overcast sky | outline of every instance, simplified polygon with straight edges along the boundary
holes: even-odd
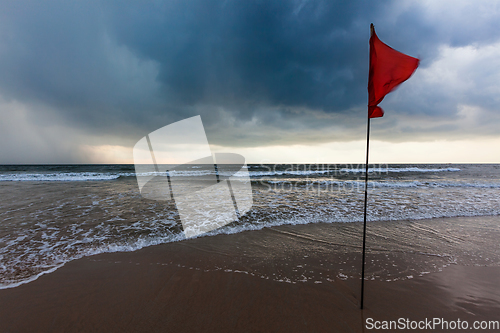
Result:
[[[372,162],[500,162],[500,4],[496,1],[293,1],[191,0],[187,1],[0,1],[0,163],[133,163],[131,149],[139,139],[158,128],[195,115],[201,115],[213,151],[238,152],[246,156],[249,162],[303,162],[358,163],[364,160],[366,132],[369,24],[373,22],[380,39],[395,49],[420,59],[421,63],[414,75],[381,103],[386,116],[372,120],[371,149]]]

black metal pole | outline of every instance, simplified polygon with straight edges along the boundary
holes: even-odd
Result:
[[[365,265],[365,260],[366,238],[366,231],[367,209],[367,197],[368,181],[369,159],[369,148],[370,126],[370,110],[368,110],[367,116],[367,142],[366,153],[365,176],[365,181],[364,204],[364,208],[363,231],[363,240],[362,255],[361,294],[360,309],[363,309],[364,299],[364,281],[365,273],[364,275]],[[374,26],[372,22],[370,25],[370,41],[374,31]]]
[[[365,263],[366,228],[367,214],[367,200],[368,178],[368,173],[369,151],[369,147],[370,125],[370,118],[368,114],[367,129],[367,144],[366,153],[365,176],[365,182],[364,205],[364,209],[363,232],[363,236],[362,259],[362,274],[361,285],[361,297],[360,308],[363,309],[364,293],[364,281],[365,273],[364,275]]]

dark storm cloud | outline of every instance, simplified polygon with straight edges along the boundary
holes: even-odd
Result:
[[[440,45],[460,46],[485,43],[497,40],[500,21],[493,18],[480,23],[467,20],[467,6],[461,10],[451,9],[441,13],[417,4],[404,5],[356,1],[302,1],[298,2],[246,1],[188,1],[149,6],[135,5],[118,8],[107,7],[105,12],[110,15],[117,40],[136,52],[139,56],[157,61],[160,65],[158,80],[162,83],[170,100],[182,104],[210,104],[241,109],[240,118],[250,117],[254,105],[280,105],[320,109],[326,112],[340,112],[365,103],[367,74],[368,28],[370,22],[374,22],[386,42],[422,59],[422,67],[429,66],[438,54]],[[448,100],[433,106],[424,105],[421,112],[450,112],[450,106],[440,105]]]
[[[114,2],[4,2],[0,4],[0,96],[5,100],[16,100],[33,107],[32,116],[43,121],[45,114],[37,105],[41,105],[62,123],[99,135],[103,133],[135,138],[164,125],[200,113],[216,143],[223,144],[227,138],[217,132],[223,124],[234,127],[234,134],[242,129],[255,131],[250,135],[227,139],[232,143],[251,145],[292,140],[322,140],[306,132],[320,130],[326,126],[323,115],[348,114],[364,120],[367,91],[369,23],[373,22],[381,39],[401,51],[421,58],[420,72],[431,67],[441,56],[441,46],[455,48],[472,46],[479,47],[497,42],[500,25],[497,8],[482,8],[484,3],[472,4],[392,1],[230,1],[192,0],[194,1]],[[489,94],[480,98],[473,94],[431,82],[431,90],[424,85],[429,82],[416,76],[413,85],[383,102],[385,110],[407,114],[421,114],[431,117],[458,117],[458,103],[484,104],[490,108],[497,101]],[[342,123],[352,132],[343,139],[350,140],[363,131],[364,123],[355,125],[343,116]],[[272,128],[279,129],[284,136],[272,138]],[[456,91],[467,96],[457,100]],[[256,124],[267,129],[260,132]]]
[[[371,4],[363,9],[355,2],[306,2],[302,4],[293,2],[215,1],[187,1],[145,7],[136,3],[122,8],[106,7],[106,13],[111,14],[113,34],[120,43],[127,46],[142,58],[152,59],[160,64],[159,80],[164,86],[166,96],[175,103],[193,105],[201,103],[228,106],[277,105],[306,106],[312,108],[321,108],[327,111],[341,111],[366,98],[364,84],[366,80],[367,26],[359,24],[359,20],[366,21],[366,13],[378,11]],[[252,109],[246,109],[240,116],[244,118]]]

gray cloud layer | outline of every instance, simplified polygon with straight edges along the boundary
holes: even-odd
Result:
[[[118,2],[0,2],[0,96],[5,103],[17,101],[28,107],[30,120],[43,126],[49,119],[64,128],[74,128],[88,136],[109,138],[129,144],[156,128],[196,114],[202,114],[211,143],[248,146],[362,139],[366,115],[369,23],[373,22],[381,39],[401,51],[422,58],[421,66],[415,76],[382,104],[389,116],[380,120],[379,138],[389,140],[406,140],[406,133],[419,133],[418,138],[430,138],[463,131],[460,124],[462,104],[483,109],[484,124],[496,118],[500,69],[493,56],[500,48],[492,48],[492,55],[479,62],[462,62],[458,56],[455,64],[436,65],[443,57],[443,49],[460,50],[467,47],[481,51],[500,42],[499,5],[483,2],[472,4],[453,2],[277,1],[194,1]],[[449,82],[433,76],[441,67],[458,74]],[[422,115],[422,121],[412,127],[401,123],[410,115]],[[485,133],[484,126],[478,126],[465,129],[471,133]],[[460,85],[461,80],[473,81],[469,90]],[[440,127],[428,131],[437,120]]]

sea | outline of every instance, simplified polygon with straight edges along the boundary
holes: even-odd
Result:
[[[0,171],[0,289],[15,287],[34,280],[44,274],[52,272],[72,260],[106,252],[135,251],[148,246],[186,240],[174,201],[157,201],[144,198],[139,191],[134,165],[1,165]],[[412,231],[438,233],[432,226],[432,219],[468,217],[492,217],[495,222],[500,212],[500,164],[378,164],[369,166],[367,221],[371,224],[381,226],[392,221],[401,221],[412,226]],[[365,168],[363,164],[251,164],[245,166],[249,173],[253,197],[253,206],[248,212],[232,223],[197,237],[212,237],[222,234],[258,233],[262,229],[291,225],[359,223],[363,221]],[[495,244],[500,228],[494,222],[488,224],[488,230],[471,236],[477,244],[486,237],[492,237],[489,244]],[[467,242],[464,229],[451,234],[447,242]],[[185,172],[194,177],[203,176],[203,172],[194,168]],[[432,255],[445,256],[445,251],[434,248]],[[500,256],[496,249],[494,254],[483,260],[493,260],[494,255]],[[453,229],[453,225],[448,224],[439,230]],[[426,221],[425,228],[417,222],[422,220]],[[343,239],[349,244],[349,234]],[[473,252],[468,243],[463,246]],[[436,238],[428,243],[436,243]]]

